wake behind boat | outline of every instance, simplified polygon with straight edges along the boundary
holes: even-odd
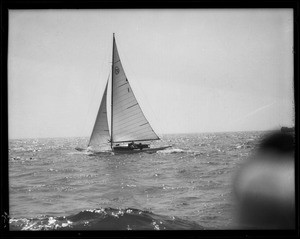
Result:
[[[89,142],[87,149],[76,147],[75,149],[79,151],[88,151],[93,153],[110,152],[121,154],[128,154],[144,152],[153,153],[171,147],[171,146],[152,148],[151,149],[150,144],[141,143],[146,141],[161,140],[159,138],[144,115],[134,95],[121,63],[117,48],[114,33],[113,36],[112,66],[111,73],[111,126],[109,131],[107,112],[107,91],[109,79],[108,79],[102,98],[100,106]],[[140,143],[136,143],[138,140]]]

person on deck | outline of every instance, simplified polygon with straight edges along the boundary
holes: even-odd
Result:
[[[135,144],[132,140],[132,142],[128,144],[128,146],[130,149],[134,149],[135,148]]]

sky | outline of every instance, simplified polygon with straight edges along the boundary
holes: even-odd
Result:
[[[8,82],[9,138],[30,138],[90,136],[108,76],[111,69],[112,37],[114,32],[120,57],[127,77],[138,101],[146,117],[155,131],[160,135],[172,133],[189,133],[270,130],[284,126],[294,126],[293,64],[293,9],[225,9],[161,10],[9,10]]]

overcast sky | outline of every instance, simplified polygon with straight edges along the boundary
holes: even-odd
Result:
[[[293,94],[293,11],[288,9],[260,10],[203,10],[9,10],[8,98],[9,108],[9,138],[90,136],[100,103],[108,75],[111,69],[112,33],[116,33],[116,40],[123,67],[137,99],[150,123],[158,134],[261,130],[267,130],[282,126],[292,126],[294,121]]]

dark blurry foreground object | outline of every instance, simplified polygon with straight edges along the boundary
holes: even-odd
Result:
[[[260,144],[257,151],[240,169],[235,180],[234,185],[238,206],[239,222],[241,229],[295,229],[295,191],[294,156],[294,133],[280,131],[271,134],[265,137]]]
[[[290,127],[281,127],[281,132],[286,133],[294,133],[295,132],[295,128],[294,127],[288,128]]]

